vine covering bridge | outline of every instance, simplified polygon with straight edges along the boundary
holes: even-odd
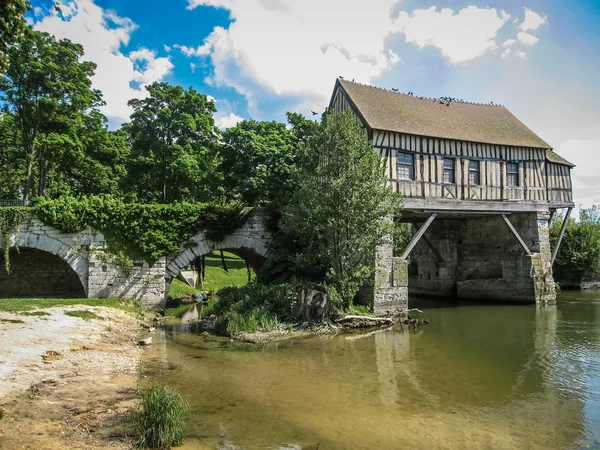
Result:
[[[11,253],[11,268],[10,273],[0,269],[0,297],[61,296],[65,295],[95,298],[122,297],[140,300],[145,308],[162,308],[172,280],[186,266],[197,258],[214,250],[228,250],[244,258],[251,266],[259,267],[266,257],[271,233],[266,229],[267,211],[256,207],[248,215],[245,223],[236,230],[219,241],[213,241],[207,238],[204,233],[199,233],[186,243],[177,256],[160,258],[152,264],[144,261],[136,261],[131,269],[124,270],[117,260],[104,251],[107,245],[103,235],[89,228],[77,233],[63,233],[33,218],[19,225],[9,238]]]

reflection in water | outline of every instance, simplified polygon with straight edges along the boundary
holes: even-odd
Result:
[[[537,308],[533,306],[469,305],[442,308],[435,304],[423,305],[432,324],[417,331],[397,330],[361,335],[322,337],[258,347],[193,333],[193,325],[166,327],[163,344],[152,347],[145,367],[150,378],[177,387],[189,401],[192,409],[185,448],[289,448],[308,449],[407,448],[574,449],[599,437],[600,401],[600,341],[598,333],[600,295],[564,294],[558,307]]]

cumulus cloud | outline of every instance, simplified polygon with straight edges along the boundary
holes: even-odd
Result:
[[[296,110],[322,109],[328,102],[334,79],[341,75],[358,82],[371,83],[385,72],[402,63],[402,58],[389,45],[391,36],[400,35],[409,43],[421,48],[429,46],[437,48],[450,64],[464,64],[482,55],[500,48],[502,44],[497,41],[499,31],[511,18],[509,14],[501,10],[468,6],[460,10],[431,8],[402,11],[402,0],[377,0],[349,5],[347,0],[306,0],[299,2],[288,0],[188,0],[188,10],[205,5],[228,10],[232,21],[227,27],[218,26],[200,43],[180,43],[174,46],[189,57],[209,58],[214,71],[204,80],[213,87],[232,87],[247,98],[250,115],[259,113],[258,103],[274,94],[297,99]],[[515,36],[504,41],[506,49],[518,42]],[[504,58],[515,55],[515,51],[499,53]],[[533,24],[531,17],[528,26]]]
[[[524,8],[525,12],[525,17],[523,23],[519,27],[522,31],[526,31],[530,30],[533,31],[538,29],[542,25],[546,22],[547,18],[546,16],[543,17],[537,13],[527,8]]]
[[[536,44],[539,40],[540,39],[526,32],[519,32],[517,36],[518,40],[523,44],[531,46]]]
[[[222,129],[233,127],[245,119],[233,113],[226,114],[221,116],[218,112],[214,117],[215,121],[215,125],[219,128]]]
[[[185,54],[204,55],[208,52],[215,71],[208,81],[217,86],[231,87],[247,97],[250,108],[256,107],[257,98],[263,92],[301,97],[305,101],[307,108],[322,108],[332,88],[334,79],[339,75],[366,83],[401,61],[397,54],[385,48],[384,40],[392,30],[390,8],[395,2],[391,0],[374,0],[368,3],[355,4],[350,9],[345,0],[291,2],[286,0],[189,0],[189,7],[210,6],[228,9],[233,21],[227,28],[216,27],[198,48],[179,46]]]
[[[96,72],[92,80],[94,88],[100,89],[104,95],[105,105],[102,110],[114,123],[128,120],[131,110],[127,105],[128,99],[145,97],[147,93],[143,86],[154,81],[160,81],[173,69],[173,65],[167,57],[157,57],[156,53],[147,49],[140,49],[131,53],[127,56],[122,53],[122,48],[127,46],[131,35],[138,27],[128,18],[119,16],[96,5],[93,0],[74,0],[60,5],[60,11],[50,10],[47,15],[35,23],[35,28],[52,34],[59,38],[67,38],[83,45],[85,52],[84,58],[97,64]],[[132,81],[138,83],[137,89],[131,86]]]
[[[469,6],[456,13],[447,7],[439,10],[435,6],[428,9],[415,10],[411,13],[401,11],[395,23],[400,31],[405,34],[407,42],[411,42],[420,47],[433,46],[438,48],[451,64],[460,64],[477,57],[497,47],[496,38],[498,31],[509,20],[510,15],[503,11],[499,11],[495,9],[479,8],[475,6]]]

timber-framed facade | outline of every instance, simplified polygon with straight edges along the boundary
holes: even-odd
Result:
[[[374,305],[377,312],[406,308],[408,289],[418,293],[525,301],[552,302],[555,298],[547,220],[558,209],[567,208],[567,218],[573,206],[571,176],[573,165],[561,157],[544,141],[501,105],[470,103],[447,98],[427,98],[347,81],[340,78],[336,82],[328,109],[337,112],[351,109],[366,131],[373,147],[383,158],[389,187],[402,194],[404,201],[403,220],[415,223],[418,231],[402,256],[393,258],[390,247],[379,249],[375,283]],[[497,245],[491,247],[486,239],[493,239]]]

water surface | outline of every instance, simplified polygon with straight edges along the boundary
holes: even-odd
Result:
[[[152,347],[145,366],[150,379],[174,386],[189,400],[191,411],[185,449],[223,448],[266,449],[366,449],[389,448],[431,449],[576,449],[600,439],[600,293],[567,292],[560,295],[558,306],[461,304],[452,306],[430,302],[411,303],[422,307],[431,323],[416,330],[406,328],[369,335],[345,335],[313,338],[263,346],[243,344],[194,333],[184,326],[162,328],[163,342]]]

